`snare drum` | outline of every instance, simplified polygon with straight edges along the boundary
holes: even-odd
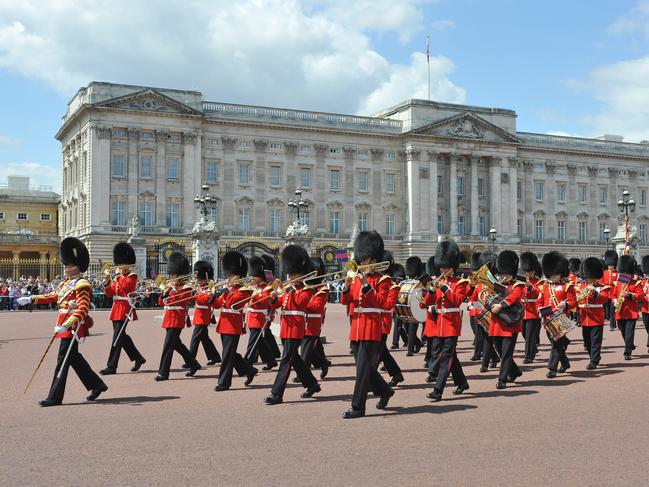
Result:
[[[421,308],[420,303],[422,299],[422,293],[423,287],[419,280],[414,279],[412,280],[406,280],[401,283],[400,289],[395,307],[395,314],[402,320],[411,323],[421,323],[426,321],[427,308]]]

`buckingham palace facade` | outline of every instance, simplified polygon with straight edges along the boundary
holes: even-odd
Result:
[[[131,217],[138,214],[146,242],[186,241],[199,215],[193,200],[206,183],[217,202],[209,212],[219,231],[221,243],[250,237],[276,246],[293,218],[286,205],[298,186],[310,208],[303,218],[310,228],[314,245],[347,246],[353,227],[378,230],[398,257],[432,254],[439,236],[455,238],[465,250],[491,247],[489,229],[497,229],[496,247],[543,252],[556,248],[571,256],[601,254],[606,246],[604,229],[609,228],[613,238],[620,222],[616,202],[626,187],[638,204],[632,222],[642,243],[647,242],[649,172],[649,144],[626,143],[613,136],[591,139],[518,132],[514,110],[460,105],[412,99],[368,117],[204,101],[201,92],[93,82],[73,96],[56,137],[62,144],[62,193],[59,216],[60,235],[76,235],[86,242],[93,258],[110,259],[113,244],[124,239]]]

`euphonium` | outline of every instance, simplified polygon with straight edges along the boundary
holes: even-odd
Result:
[[[479,284],[483,284],[483,289],[478,295],[479,302],[484,306],[485,310],[481,315],[485,315],[485,320],[487,313],[491,314],[493,306],[500,303],[510,292],[509,288],[501,283],[492,273],[486,263],[470,277],[471,283],[475,285]],[[507,325],[514,325],[520,321],[524,315],[524,308],[520,302],[516,302],[509,306],[502,309],[497,315],[500,321]]]

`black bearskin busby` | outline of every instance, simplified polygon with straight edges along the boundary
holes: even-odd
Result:
[[[247,275],[248,265],[246,257],[238,251],[227,251],[222,258],[222,267],[226,276],[237,276],[242,277]]]
[[[474,252],[471,256],[471,260],[470,264],[472,272],[473,271],[477,271],[481,267],[480,260],[481,253],[479,252]]]
[[[509,250],[502,250],[498,255],[496,261],[496,269],[499,274],[507,275],[516,276],[518,272],[519,263],[519,259],[517,254],[513,251]]]
[[[261,278],[265,280],[265,270],[264,272],[265,261],[262,257],[258,256],[251,256],[248,260],[248,276],[253,277],[257,277]]]
[[[276,268],[275,261],[275,259],[271,256],[267,254],[264,254],[261,256],[265,263],[264,265],[264,269],[268,271],[274,276]]]
[[[614,250],[607,250],[604,254],[604,263],[607,267],[610,266],[616,267],[617,265],[618,259],[618,255],[616,251]]]
[[[125,242],[118,242],[113,248],[113,261],[114,265],[134,265],[136,262],[136,256],[133,247],[129,243]]]
[[[645,275],[648,275],[649,273],[649,255],[647,256],[642,257],[641,266],[643,271]]]
[[[384,243],[380,234],[375,231],[362,231],[357,236],[355,240],[353,249],[354,259],[359,265],[367,259],[374,259],[377,263],[382,260],[384,252]]]
[[[636,262],[634,257],[630,255],[623,255],[619,257],[617,264],[617,270],[618,272],[631,275],[635,273],[635,268]]]
[[[86,271],[89,265],[90,260],[88,250],[82,241],[74,237],[67,237],[60,243],[60,260],[65,265],[74,265],[78,267],[82,273]]]
[[[392,252],[385,250],[383,256],[382,261],[386,261],[390,263],[390,264],[387,269],[382,273],[389,276],[391,276],[393,272],[394,261],[394,258]]]
[[[431,276],[435,276],[439,275],[439,273],[435,260],[435,256],[431,256],[428,260],[426,264],[426,273],[427,273]]]
[[[288,274],[297,274],[302,275],[308,273],[310,270],[311,264],[311,260],[305,248],[298,245],[291,244],[286,246],[282,251],[281,255],[281,259],[283,270]]]
[[[413,279],[418,278],[421,274],[422,266],[423,264],[421,259],[417,256],[410,256],[406,261],[405,266],[405,270],[406,274],[409,279]]]
[[[393,266],[392,280],[397,281],[401,281],[406,279],[406,274],[403,265],[399,264],[400,263],[395,263]]]
[[[487,264],[495,264],[496,258],[497,257],[495,253],[491,252],[484,252],[480,254],[479,259],[479,266],[481,267]]]
[[[438,268],[452,268],[455,270],[458,268],[460,260],[460,253],[458,245],[452,240],[438,242],[435,255],[435,263]]]
[[[554,251],[544,254],[541,264],[544,276],[548,278],[554,275],[558,274],[562,277],[568,277],[569,274],[568,261],[561,253]]]
[[[569,271],[574,274],[578,274],[580,270],[581,262],[582,261],[578,258],[570,258],[568,261],[569,267]]]
[[[193,266],[193,270],[197,275],[198,279],[212,280],[214,277],[214,270],[212,264],[204,260],[200,260],[195,262]]]
[[[599,258],[593,257],[588,257],[582,262],[581,266],[581,270],[582,278],[587,279],[601,279],[603,276],[604,266],[602,262]]]
[[[520,254],[520,267],[523,272],[534,272],[538,269],[539,265],[538,257],[535,253],[527,251]]]
[[[635,266],[635,275],[639,277],[644,277],[644,272],[641,266],[642,265],[640,265],[636,263]]]
[[[169,255],[167,263],[167,271],[168,275],[178,275],[176,276],[186,275],[190,273],[190,265],[188,260],[182,253],[178,252],[174,252]]]

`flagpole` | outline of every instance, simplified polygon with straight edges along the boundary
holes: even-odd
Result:
[[[429,50],[429,36],[427,33],[426,38],[426,47],[427,67],[427,79],[428,85],[427,83],[428,89],[428,99],[430,102],[430,71]]]

